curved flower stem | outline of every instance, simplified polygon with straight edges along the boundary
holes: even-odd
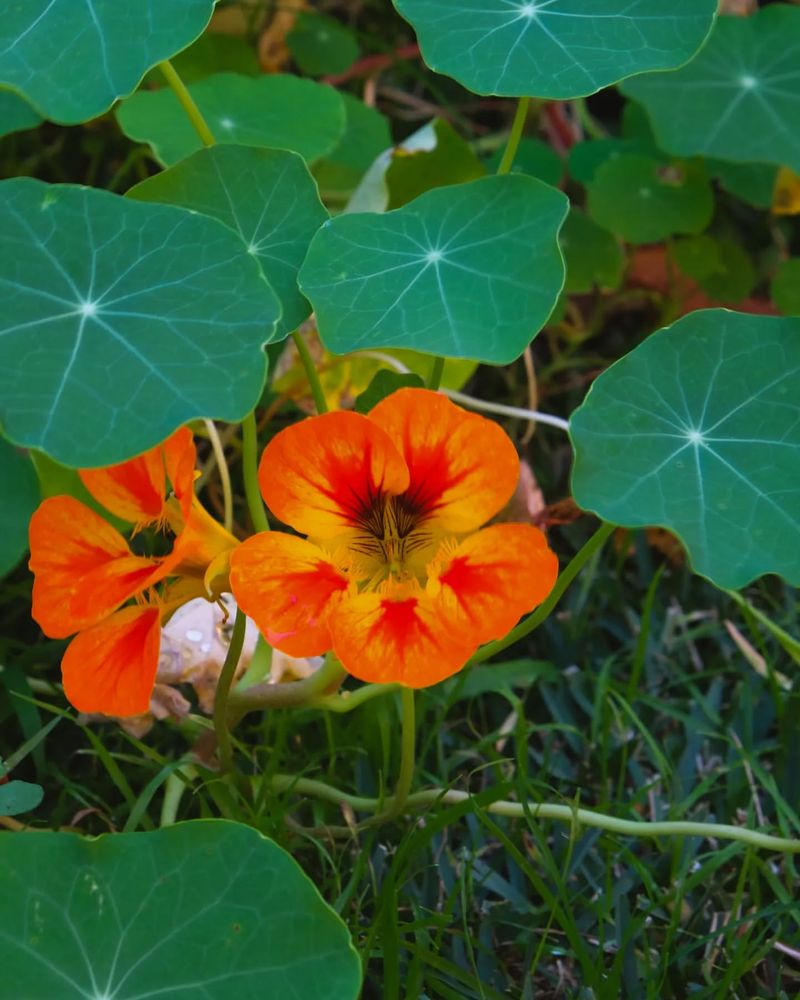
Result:
[[[530,101],[529,97],[521,97],[518,103],[507,142],[506,147],[496,173],[500,175],[509,173],[513,165],[515,157],[522,135]]]
[[[504,638],[488,643],[479,649],[467,663],[472,664],[482,662],[511,645],[531,632],[546,620],[566,590],[584,566],[604,544],[616,528],[614,524],[604,522],[576,554],[567,566],[560,574],[552,591],[546,601],[534,612],[508,633]]]
[[[569,422],[563,418],[550,414],[543,413],[539,411],[476,399],[464,393],[445,389],[443,393],[455,402],[460,403],[469,408],[507,416],[518,417],[534,422],[541,423],[556,427],[564,431],[569,431]]]
[[[346,677],[346,673],[336,657],[329,653],[321,668],[304,680],[285,683],[259,683],[243,689],[236,689],[231,692],[229,701],[232,716],[238,719],[248,713],[259,709],[313,707],[325,696],[338,687]]]
[[[231,532],[233,525],[233,502],[231,482],[222,444],[219,434],[213,421],[205,418],[204,422],[212,447],[218,469],[223,494],[224,510],[224,516],[223,523],[226,531]]]
[[[338,694],[322,697],[310,703],[308,707],[322,709],[340,713],[346,713],[377,697],[381,697],[399,690],[402,685],[391,682],[383,683],[366,684],[353,691],[344,691]]]
[[[254,527],[258,532],[271,530],[261,497],[258,482],[258,451],[257,430],[254,412],[250,412],[242,422],[242,456],[243,476],[246,500],[251,519]]]
[[[221,769],[223,773],[232,770],[233,758],[232,745],[228,725],[228,707],[230,690],[243,647],[246,623],[246,615],[238,608],[237,610],[229,646],[218,681],[216,692],[213,717],[214,728],[216,736]]]
[[[731,825],[709,822],[624,820],[591,810],[562,804],[529,802],[523,803],[501,800],[481,806],[488,813],[517,818],[552,819],[569,823],[574,827],[586,826],[628,836],[644,837],[697,836],[713,839],[738,841],[753,847],[777,852],[800,853],[800,839],[781,838],[770,834]],[[272,777],[272,787],[277,791],[293,791],[336,804],[347,804],[355,811],[376,812],[383,807],[388,807],[380,815],[387,819],[394,806],[396,799],[383,800],[352,795],[341,791],[324,782],[278,773]],[[468,792],[432,788],[419,791],[409,795],[400,807],[406,811],[417,811],[436,804],[453,805],[471,801],[473,797]],[[370,825],[374,825],[379,817],[375,816]]]
[[[440,386],[444,369],[445,359],[443,356],[436,356],[434,359],[432,370],[427,382],[427,388],[434,390],[438,390]]]
[[[410,793],[415,765],[416,726],[415,711],[415,692],[413,688],[402,686],[401,691],[402,717],[400,770],[394,795],[387,813],[387,818],[399,815],[403,809]]]
[[[216,142],[215,138],[197,105],[179,75],[169,60],[159,63],[159,67],[168,84],[173,91],[195,130],[206,147],[214,146]]]
[[[306,373],[309,384],[318,414],[327,413],[328,407],[314,361],[308,347],[299,331],[295,330],[291,335]]]

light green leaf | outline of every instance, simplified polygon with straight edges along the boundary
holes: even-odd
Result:
[[[742,247],[730,240],[718,240],[704,234],[674,241],[671,251],[680,270],[689,277],[693,278],[710,297],[720,302],[731,303],[739,302],[751,292],[756,280],[756,272],[750,257]]]
[[[800,257],[793,257],[782,262],[771,283],[771,296],[776,306],[784,313],[788,315],[800,316]]]
[[[342,100],[334,89],[326,85],[288,75],[277,74],[252,77],[230,73],[218,73],[204,78],[188,88],[218,143],[288,149],[299,153],[309,162],[325,155],[335,147],[344,131],[345,115]],[[166,88],[156,91],[140,91],[122,103],[116,113],[121,130],[132,140],[149,143],[157,160],[166,165],[171,165],[202,148],[202,142],[172,91]]]
[[[553,186],[557,186],[561,182],[564,172],[564,162],[551,146],[535,138],[523,138],[520,142],[511,168],[511,172],[518,172],[531,175]],[[495,173],[500,164],[504,150],[501,146],[487,161],[487,166],[490,172]]]
[[[0,576],[12,569],[20,560],[28,548],[27,530],[30,517],[40,501],[40,490],[36,474],[29,458],[21,453],[4,439],[0,437]]]
[[[800,8],[774,3],[751,17],[720,17],[705,48],[688,64],[676,72],[650,74],[625,82],[622,92],[645,104],[660,146],[678,155],[702,154],[728,160],[786,165],[800,172]]]
[[[406,387],[423,388],[425,384],[420,376],[412,372],[404,374],[393,370],[379,369],[374,375],[366,389],[357,396],[353,407],[356,412],[366,414],[381,401],[398,390]]]
[[[297,273],[313,236],[329,215],[318,197],[316,185],[301,157],[290,151],[237,146],[217,146],[198,151],[189,158],[133,187],[126,195],[140,200],[177,205],[214,217],[236,231],[247,249],[257,260],[281,303],[282,313],[275,339],[288,335],[310,315],[310,306],[297,287]]]
[[[16,132],[36,127],[42,122],[42,118],[23,98],[13,91],[0,89],[0,137]]]
[[[621,283],[624,264],[624,257],[621,246],[612,233],[598,225],[578,209],[572,208],[560,233],[559,241],[565,259],[566,269],[565,291],[573,293],[588,293],[596,286],[607,289],[614,289]]]
[[[313,172],[323,193],[352,191],[378,155],[392,145],[392,139],[387,119],[376,110],[346,92],[340,92],[346,114],[345,130],[337,146],[321,160],[314,165]]]
[[[800,403],[796,392],[800,370],[800,319],[755,316],[718,309],[694,312],[654,334],[600,376],[570,422],[575,455],[572,486],[576,502],[609,521],[632,527],[659,525],[676,532],[687,546],[694,569],[722,587],[738,589],[764,573],[778,573],[794,584],[800,583]]]
[[[717,0],[675,0],[665,5],[664,0],[393,0],[400,14],[415,26],[425,63],[436,71],[451,76],[475,93],[565,99],[588,95],[631,75],[654,69],[669,69],[681,65],[698,50],[712,26]]]
[[[131,94],[147,70],[178,52],[200,35],[211,17],[215,0],[139,0],[125,3],[118,0],[28,0],[4,4],[0,24],[0,81],[21,93],[44,117],[67,125],[85,121],[105,112],[119,98]]]
[[[8,837],[0,877],[0,920],[2,924],[4,982],[14,983],[15,995],[26,1000],[129,1000],[187,998],[227,1000],[273,996],[285,1000],[357,1000],[361,980],[360,963],[346,928],[289,854],[251,828],[224,820],[199,820],[145,833],[104,835],[90,840],[62,832]]]
[[[393,151],[384,177],[389,196],[388,208],[392,209],[401,207],[427,191],[439,187],[471,181],[486,176],[486,168],[463,138],[443,119],[437,119],[431,122],[435,138],[435,146],[431,149],[420,148],[409,150],[399,147]]]
[[[42,802],[44,795],[42,787],[36,784],[19,780],[12,780],[5,784],[0,785],[0,816],[12,816],[32,811]]]
[[[713,214],[714,200],[710,184],[701,163],[691,162],[664,165],[656,159],[644,156],[624,155],[605,162],[598,168],[593,181],[588,185],[588,212],[595,222],[632,243],[655,242],[675,233],[698,233],[707,226]]]
[[[353,32],[334,18],[326,15],[301,10],[297,17],[293,28],[286,38],[286,45],[302,72],[314,76],[326,74],[338,74],[349,68],[359,55],[359,47]]]
[[[156,444],[189,419],[204,416],[240,421],[257,401],[264,385],[266,361],[261,347],[272,338],[280,306],[254,258],[242,247],[240,239],[219,221],[172,206],[145,204],[93,189],[16,179],[0,183],[0,210],[5,221],[0,234],[0,283],[6,304],[0,321],[0,423],[8,437],[18,444],[42,449],[64,464],[83,467],[117,463]]]
[[[338,354],[366,348],[401,347],[452,357],[464,357],[500,364],[516,359],[545,322],[563,285],[564,268],[556,237],[569,207],[565,195],[528,176],[508,174],[430,191],[402,208],[385,214],[346,214],[333,219],[315,236],[300,274],[300,287],[314,305],[320,336],[327,347]]]

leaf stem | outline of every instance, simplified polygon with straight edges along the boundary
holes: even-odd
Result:
[[[277,684],[265,682],[241,689],[234,689],[230,695],[231,711],[238,719],[249,712],[265,708],[287,708],[316,707],[317,702],[337,688],[346,677],[346,672],[335,656],[330,653],[320,669],[304,680]]]
[[[518,102],[505,150],[497,170],[497,175],[503,175],[509,173],[513,165],[522,135],[530,101],[529,97],[521,97]]]
[[[246,500],[252,523],[256,531],[269,531],[270,527],[262,500],[258,483],[258,451],[257,430],[254,412],[250,412],[242,422],[242,456],[243,476]]]
[[[206,147],[214,146],[216,142],[213,134],[193,98],[169,59],[159,63],[159,67],[168,84],[173,91],[195,130]]]
[[[226,531],[232,533],[233,523],[233,500],[230,476],[220,436],[213,421],[205,418],[204,422],[212,447],[218,469],[223,494],[224,512],[223,523]]]
[[[237,608],[231,639],[219,678],[216,691],[213,720],[221,769],[224,774],[232,769],[233,759],[232,746],[228,723],[228,707],[230,691],[242,650],[245,636],[246,616],[241,610]]]
[[[713,839],[738,841],[753,847],[777,852],[800,853],[800,839],[783,838],[746,828],[710,822],[625,820],[591,810],[563,804],[530,802],[524,803],[502,800],[481,807],[489,813],[515,818],[551,819],[570,823],[573,827],[586,826],[624,835],[637,837],[696,836]],[[396,799],[382,800],[351,795],[321,781],[277,773],[272,779],[272,787],[277,791],[293,791],[337,804],[346,804],[356,811],[375,812],[386,806],[385,817],[394,806]],[[407,811],[418,810],[435,804],[452,805],[472,801],[473,797],[468,792],[431,788],[408,795],[401,807]]]
[[[380,683],[366,684],[352,691],[344,691],[335,695],[325,696],[310,702],[308,707],[332,711],[338,713],[346,713],[375,698],[384,696],[400,690],[400,683]]]
[[[441,356],[435,356],[432,369],[427,382],[427,388],[434,390],[438,390],[441,384],[445,362],[445,358]]]
[[[295,330],[291,335],[306,373],[309,384],[318,414],[327,413],[328,407],[314,361],[308,347],[299,331]]]
[[[415,707],[415,690],[404,685],[401,689],[401,755],[399,776],[389,812],[389,816],[395,816],[400,814],[408,799],[412,784],[415,765],[416,728]]]
[[[615,525],[604,522],[576,554],[567,566],[560,574],[552,591],[546,601],[534,612],[508,633],[504,638],[486,644],[471,657],[467,664],[483,662],[527,635],[544,622],[553,610],[566,590],[587,562],[599,551],[615,529]]]

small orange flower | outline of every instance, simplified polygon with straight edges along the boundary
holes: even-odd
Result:
[[[70,495],[45,499],[31,518],[30,530],[30,567],[34,574],[32,616],[48,636],[61,639],[77,633],[62,657],[62,675],[66,696],[78,710],[130,717],[147,711],[158,665],[162,621],[180,605],[198,596],[211,597],[205,581],[225,571],[221,564],[237,541],[210,517],[193,494],[195,448],[190,430],[182,427],[161,445],[130,461],[103,469],[83,470],[78,473],[87,489],[109,512],[132,524],[134,535],[148,525],[170,529],[176,537],[170,554],[162,556],[136,556],[123,535],[100,515]],[[152,588],[164,583],[160,593]]]
[[[344,411],[312,417],[280,432],[265,449],[258,472],[263,497],[277,517],[308,538],[275,531],[254,535],[231,553],[231,586],[239,606],[254,620],[271,644],[291,656],[311,656],[333,649],[349,673],[367,682],[400,682],[413,688],[431,685],[458,671],[481,643],[504,636],[520,617],[546,598],[554,584],[559,567],[540,530],[524,524],[500,524],[477,530],[506,504],[518,482],[519,462],[512,442],[497,424],[461,409],[440,394],[423,389],[402,389],[378,404],[367,416]]]

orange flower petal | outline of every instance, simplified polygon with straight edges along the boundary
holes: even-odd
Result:
[[[153,580],[159,569],[159,561],[132,556],[124,537],[96,513],[72,497],[60,496],[44,500],[31,519],[29,533],[31,556],[29,565],[34,575],[32,616],[48,636],[62,639],[98,621]]]
[[[522,524],[502,524],[488,527],[467,538],[448,556],[437,558],[431,566],[428,591],[433,596],[438,596],[446,607],[448,616],[455,619],[456,627],[467,629],[482,643],[505,636],[523,615],[545,600],[554,586],[558,572],[558,559],[548,547],[544,535],[535,527]]]
[[[125,717],[148,712],[160,654],[160,610],[152,607],[129,607],[118,611],[99,624],[79,633],[69,645],[62,660],[62,673],[65,695],[78,711]]]
[[[514,445],[498,424],[459,408],[441,394],[426,389],[404,388],[385,398],[370,411],[369,418],[386,432],[403,456],[410,472],[410,484],[407,495],[412,506],[435,517],[443,529],[459,533],[474,530],[499,511],[511,497],[519,477],[519,460]]]
[[[350,528],[362,526],[372,510],[374,500],[382,494],[398,494],[408,486],[408,472],[396,449],[386,435],[368,418],[352,412],[336,412],[309,418],[278,433],[265,449],[259,468],[259,481],[264,499],[276,516],[300,532],[322,538],[331,538]]]
[[[224,552],[238,545],[238,540],[208,513],[196,497],[190,497],[190,512],[183,528],[175,539],[172,552],[167,558],[170,573],[203,576],[211,563]]]
[[[167,475],[186,517],[189,510],[193,488],[195,450],[191,432],[186,428],[180,428],[167,441],[128,461],[104,468],[79,471],[80,478],[91,494],[113,514],[134,524],[149,523],[159,520],[164,514]]]
[[[415,688],[430,686],[457,672],[477,647],[477,641],[467,630],[454,628],[442,604],[418,588],[394,596],[378,593],[367,593],[343,599],[330,616],[334,651],[348,672],[361,680],[376,683],[396,682]]]
[[[231,553],[230,586],[240,608],[253,619],[271,645],[292,656],[307,656],[320,654],[331,648],[328,620],[331,609],[348,586],[348,580],[330,561],[324,551],[306,540],[280,532],[264,532],[249,538]]]

